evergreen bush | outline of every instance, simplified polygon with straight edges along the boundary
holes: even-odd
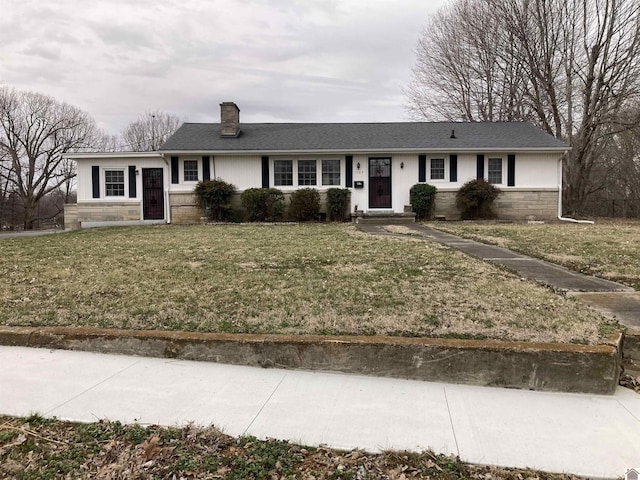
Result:
[[[420,220],[427,220],[431,218],[435,209],[435,199],[437,191],[437,187],[427,184],[414,184],[410,190],[410,203],[412,206],[413,210],[416,214],[416,218]]]
[[[331,188],[327,190],[326,202],[327,204],[327,216],[330,221],[344,221],[349,207],[350,192],[349,189],[337,188]]]
[[[318,220],[320,215],[320,196],[318,190],[311,188],[304,188],[295,191],[291,194],[289,208],[289,217],[298,221],[309,221]]]
[[[282,191],[274,188],[251,188],[244,191],[241,196],[241,203],[245,210],[247,220],[254,222],[271,222],[283,220],[284,210],[284,195]]]
[[[456,194],[456,206],[460,211],[462,220],[489,219],[497,218],[493,210],[493,206],[494,200],[503,192],[495,186],[484,179],[474,179],[464,184]]]
[[[221,221],[225,219],[225,214],[229,211],[231,200],[236,191],[235,186],[220,179],[199,181],[194,190],[197,204],[202,209],[209,210],[210,219]]]

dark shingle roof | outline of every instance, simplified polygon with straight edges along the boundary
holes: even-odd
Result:
[[[220,137],[220,123],[185,123],[161,146],[160,151],[231,151],[235,152],[250,151],[318,151],[325,150],[348,151],[360,151],[419,149],[429,150],[498,149],[561,149],[569,148],[564,143],[527,122],[477,122],[473,123],[441,122],[434,123],[420,122],[399,123],[245,123],[240,125],[240,136],[232,138]],[[455,139],[450,138],[452,130],[455,131]]]

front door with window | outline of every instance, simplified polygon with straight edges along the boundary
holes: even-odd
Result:
[[[164,214],[163,178],[163,168],[148,168],[142,169],[143,191],[143,217],[145,220],[164,219]]]
[[[369,158],[369,208],[392,208],[391,193],[391,158]]]

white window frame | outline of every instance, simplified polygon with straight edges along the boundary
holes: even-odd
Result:
[[[126,199],[127,197],[128,187],[127,168],[123,167],[103,167],[102,172],[102,182],[101,182],[104,187],[104,198],[115,199]],[[107,172],[122,172],[123,178],[123,195],[107,195]]]
[[[297,177],[297,162],[293,159],[274,159],[273,162],[272,184],[275,187],[279,187],[292,188],[296,186],[296,182],[295,181]],[[276,183],[276,162],[289,162],[291,166],[291,184],[280,184]]]
[[[306,159],[298,159],[296,163],[297,169],[296,176],[297,182],[297,186],[305,188],[310,187],[314,187],[318,186],[318,160],[314,159]],[[314,162],[315,170],[315,183],[310,183],[300,184],[300,162]],[[304,174],[311,174],[314,172],[304,172]]]
[[[439,157],[431,157],[429,164],[429,179],[433,181],[439,182],[443,182],[447,181],[447,160],[443,155],[442,157],[438,156]],[[433,171],[432,167],[433,167],[433,160],[442,160],[442,178],[434,178],[432,175]]]
[[[321,176],[320,182],[323,187],[338,187],[342,186],[343,177],[342,166],[343,164],[340,159],[330,158],[326,158],[321,160],[320,161],[320,178]],[[324,183],[324,174],[323,170],[324,162],[338,162],[338,183],[334,184]]]
[[[489,183],[496,185],[503,185],[504,183],[505,172],[504,163],[504,159],[501,157],[489,157],[487,160],[487,167],[486,178]],[[499,161],[500,169],[500,182],[495,182],[491,181],[490,176],[491,168],[490,168],[492,161]]]
[[[192,184],[199,182],[202,177],[201,167],[201,163],[198,159],[190,158],[182,159],[181,166],[180,176],[182,179],[183,183]],[[185,177],[185,170],[186,162],[196,162],[197,180],[187,180]]]
[[[326,157],[321,157],[309,158],[302,157],[298,158],[276,158],[270,159],[269,170],[269,181],[272,186],[276,188],[280,188],[284,190],[293,190],[301,188],[310,188],[325,189],[333,187],[340,187],[344,185],[344,180],[345,174],[344,167],[344,162],[338,158]],[[303,185],[299,183],[299,161],[315,161],[316,171],[316,180],[315,184]],[[322,175],[322,166],[324,161],[336,161],[339,165],[339,183],[335,185],[324,185]],[[277,162],[290,162],[291,166],[291,173],[292,183],[289,185],[278,185],[276,181],[276,166]]]

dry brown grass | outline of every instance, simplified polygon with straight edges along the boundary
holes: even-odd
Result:
[[[490,222],[460,222],[434,223],[432,227],[487,243],[494,244],[560,264],[580,272],[620,282],[640,290],[640,220],[599,219],[593,225],[568,223],[527,224],[519,223],[510,224]]]
[[[505,271],[439,245],[414,239],[372,237],[357,232],[352,225],[284,225],[170,226],[85,230],[52,236],[1,240],[0,274],[4,280],[0,287],[0,322],[6,325],[54,325],[199,331],[304,334],[363,334],[466,337],[592,343],[597,342],[606,329],[606,320],[572,299],[561,297],[544,288],[519,279]]]

